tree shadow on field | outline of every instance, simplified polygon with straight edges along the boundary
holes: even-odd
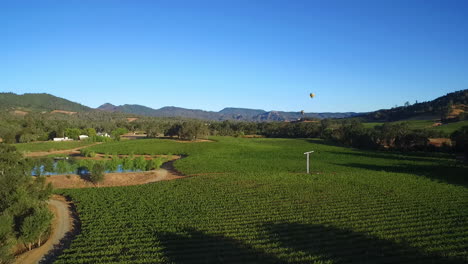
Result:
[[[332,151],[327,151],[328,153],[340,155],[348,155],[360,157],[386,159],[396,161],[404,161],[425,162],[429,162],[438,163],[445,162],[449,160],[455,162],[455,159],[451,160],[447,158],[447,155],[443,155],[439,153],[408,153],[389,151],[388,152],[382,151],[374,151],[356,150],[352,149],[355,151],[348,152]]]
[[[307,142],[314,144],[324,145],[328,146],[332,146],[343,147],[343,145],[338,143],[333,142],[324,140],[322,139],[306,139]]]
[[[197,263],[283,263],[279,259],[273,256],[257,250],[239,241],[233,239],[218,235],[207,234],[203,232],[192,229],[186,229],[178,233],[159,232],[155,234],[165,249],[165,255],[170,263],[188,264]]]
[[[364,233],[360,233],[345,229],[341,229],[334,227],[328,227],[321,225],[293,223],[278,223],[264,226],[270,235],[271,240],[278,242],[281,247],[289,248],[293,251],[300,251],[313,256],[320,257],[320,260],[327,261],[331,260],[335,263],[419,263],[438,263],[451,264],[466,263],[461,259],[447,258],[436,255],[430,255],[423,252],[416,248],[410,246],[405,243],[398,243],[370,236]]]
[[[343,164],[333,163],[336,165],[355,168],[378,171],[382,171],[396,173],[405,173],[412,174],[428,178],[433,180],[445,182],[451,184],[463,186],[468,188],[467,168],[462,166],[460,167],[452,167],[440,165],[425,165],[409,164],[383,165],[368,164],[354,163],[349,163]]]

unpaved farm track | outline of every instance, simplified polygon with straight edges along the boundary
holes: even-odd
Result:
[[[73,238],[80,231],[80,223],[73,203],[67,201],[64,197],[56,195],[49,200],[48,203],[54,214],[54,219],[52,225],[52,230],[51,235],[47,241],[40,247],[17,256],[14,264],[40,264],[53,263],[56,258],[60,255],[65,248],[68,248]],[[176,170],[172,164],[177,160],[173,160],[166,162],[156,171],[150,171],[149,173],[154,174],[155,177],[148,179],[144,182],[140,182],[136,184],[145,184],[158,181],[179,179],[194,176],[196,175],[185,175]],[[133,184],[119,184],[114,182],[112,186],[135,185]],[[66,186],[69,188],[85,188],[90,186],[82,187],[84,186]],[[182,157],[177,157],[178,159]]]
[[[65,244],[67,244],[65,240],[69,240],[69,239],[73,232],[73,223],[72,212],[70,208],[72,205],[66,202],[63,197],[54,197],[48,201],[49,206],[53,208],[54,216],[51,235],[45,244],[39,247],[20,255],[15,261],[15,263],[20,264],[51,263],[55,257],[56,254],[62,251]]]
[[[26,157],[38,157],[56,154],[77,154],[81,153],[79,151],[80,149],[90,147],[99,144],[103,143],[101,142],[96,142],[96,143],[71,149],[59,150],[52,151],[48,151],[30,152],[23,155]]]

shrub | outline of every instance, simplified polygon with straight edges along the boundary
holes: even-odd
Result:
[[[88,149],[80,149],[80,154],[85,157],[95,157],[96,155],[96,153],[95,152]]]
[[[64,160],[59,160],[56,165],[55,171],[60,174],[64,174],[67,173],[71,171],[71,167],[69,163],[70,162],[68,162]]]
[[[44,172],[54,172],[54,160],[51,158],[46,158],[42,160],[41,160],[44,166],[43,169]]]
[[[140,170],[144,171],[146,169],[147,165],[147,163],[144,157],[140,156],[133,160],[133,166],[135,170]]]
[[[121,159],[117,157],[112,157],[112,159],[106,161],[105,166],[106,164],[106,170],[113,172],[118,170],[118,167],[121,163]]]
[[[160,168],[160,167],[162,164],[163,163],[161,158],[154,158],[156,159],[151,159],[146,162],[146,170],[152,170]]]
[[[91,182],[96,183],[101,182],[104,178],[105,167],[102,163],[98,162],[100,163],[95,163],[92,167],[90,173],[89,178]]]
[[[122,169],[125,170],[132,170],[133,168],[133,160],[127,157],[123,159],[122,165]]]

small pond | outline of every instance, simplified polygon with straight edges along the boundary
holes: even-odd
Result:
[[[28,162],[32,176],[40,176],[57,175],[68,174],[87,175],[95,164],[101,164],[105,169],[105,173],[113,173],[136,172],[146,171],[150,170],[157,169],[161,166],[164,160],[160,158],[150,159],[147,160],[142,157],[132,158],[128,157],[124,158],[113,157],[109,159],[94,160],[92,159],[50,158],[29,159]]]

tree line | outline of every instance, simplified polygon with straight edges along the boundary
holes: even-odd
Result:
[[[240,121],[208,121],[188,119],[170,118],[142,117],[130,122],[127,115],[117,113],[97,112],[89,112],[72,115],[31,113],[25,116],[15,116],[8,113],[0,113],[0,138],[5,142],[9,143],[28,142],[40,140],[50,140],[55,137],[67,136],[76,139],[81,134],[88,135],[92,141],[106,141],[110,139],[97,136],[97,132],[105,132],[111,134],[113,140],[119,140],[120,136],[128,132],[135,132],[144,131],[149,138],[165,136],[170,137],[175,137],[185,140],[194,140],[212,135],[231,136],[258,135],[267,137],[306,138],[317,137],[352,147],[373,149],[386,148],[402,150],[436,150],[429,143],[429,138],[450,137],[455,141],[457,151],[464,150],[464,130],[460,130],[457,135],[448,135],[443,132],[427,129],[410,129],[408,122],[388,123],[372,128],[366,128],[359,118],[347,119],[315,119],[301,120],[307,122],[265,122],[261,123]],[[450,149],[447,145],[446,149]]]

